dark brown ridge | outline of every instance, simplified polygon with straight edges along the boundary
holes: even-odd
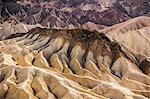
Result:
[[[87,54],[89,51],[93,52],[95,60],[96,60],[96,65],[97,63],[96,57],[100,55],[103,56],[108,56],[112,61],[110,68],[117,59],[121,56],[128,58],[130,60],[126,54],[121,50],[121,46],[116,42],[111,41],[104,33],[99,33],[96,31],[91,31],[83,29],[68,29],[70,30],[64,29],[52,29],[44,28],[36,27],[38,28],[31,29],[29,32],[25,33],[19,33],[11,35],[9,38],[19,37],[25,34],[40,34],[42,36],[48,36],[52,39],[59,37],[63,38],[64,40],[70,42],[69,48],[67,54],[67,55],[70,60],[70,54],[75,45],[80,45],[85,51],[84,55],[81,61],[81,65],[82,63],[83,67],[86,59]]]
[[[69,41],[70,43],[69,49],[68,52],[68,56],[70,56],[71,51],[76,44],[80,44],[83,49],[86,49],[86,54],[88,51],[92,51],[93,52],[95,57],[99,55],[106,56],[106,55],[110,57],[112,59],[117,59],[115,58],[121,51],[121,47],[116,43],[111,41],[106,35],[102,33],[98,33],[97,31],[91,31],[83,29],[69,29],[71,30],[63,29],[54,29],[42,28],[38,27],[33,29],[32,29],[28,32],[27,33],[38,34],[40,34],[42,36],[48,36],[52,38],[61,37],[66,41]],[[14,34],[8,37],[9,39],[12,38],[19,37],[25,34],[27,34],[25,33],[16,33],[18,34]]]

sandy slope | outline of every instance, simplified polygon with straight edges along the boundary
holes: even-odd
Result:
[[[13,30],[13,32],[6,31],[10,35],[6,35],[5,31],[1,32],[5,38],[0,43],[0,99],[57,99],[103,99],[107,98],[114,99],[146,99],[150,98],[150,63],[149,59],[150,53],[149,49],[150,45],[149,40],[149,22],[150,18],[146,17],[139,17],[111,27],[109,27],[103,30],[100,30],[101,33],[80,29],[66,30],[39,28],[28,29],[17,31],[13,28],[5,30]],[[3,30],[3,25],[1,25],[1,30]],[[25,33],[18,34],[18,32],[23,32]],[[15,27],[18,25],[12,26],[10,27]],[[19,27],[23,27],[20,24]]]

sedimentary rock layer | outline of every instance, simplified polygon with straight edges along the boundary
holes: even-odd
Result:
[[[150,98],[150,75],[149,69],[150,63],[147,56],[143,54],[142,59],[132,51],[121,43],[116,40],[109,39],[104,33],[100,33],[95,31],[90,31],[82,29],[64,30],[66,29],[51,29],[36,27],[38,28],[31,29],[29,32],[19,35],[15,33],[10,35],[4,40],[0,41],[0,99],[65,99],[104,99],[108,98],[115,99],[146,99]]]
[[[134,17],[143,16],[150,16],[150,0],[0,0],[0,23],[6,21],[14,20],[17,22],[23,22],[29,24],[35,24],[39,23],[43,25],[43,26],[62,28],[68,28],[85,27],[88,23],[91,27],[93,23],[94,24],[100,29],[105,27],[106,26],[112,26],[112,25],[120,23],[130,19]]]

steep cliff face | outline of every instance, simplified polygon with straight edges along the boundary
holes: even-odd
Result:
[[[58,99],[86,99],[84,98],[93,99],[104,99],[108,98],[117,99],[146,99],[150,98],[150,61],[149,59],[150,55],[149,50],[150,44],[149,40],[150,18],[148,17],[139,17],[104,29],[98,32],[81,29],[51,29],[35,26],[36,28],[32,26],[25,25],[22,27],[23,24],[17,26],[20,27],[25,28],[25,30],[21,29],[22,30],[15,29],[16,25],[14,26],[10,25],[9,30],[12,29],[13,31],[7,31],[8,36],[5,36],[6,35],[5,31],[1,32],[5,37],[4,40],[0,41],[0,96],[1,99],[21,99]],[[5,28],[2,24],[1,29]]]
[[[51,0],[47,1],[48,0],[33,0],[35,1],[29,0],[21,0],[16,1],[14,0],[10,1],[10,0],[6,1],[4,0],[2,5],[0,6],[3,6],[1,10],[1,16],[5,19],[1,19],[1,23],[4,20],[14,20],[18,22],[24,22],[28,24],[35,24],[39,23],[45,26],[56,28],[68,28],[71,26],[70,25],[74,27],[72,28],[84,27],[84,24],[91,22],[95,24],[100,25],[110,26],[127,20],[131,18],[143,15],[149,15],[150,7],[150,5],[149,0],[106,0],[77,0],[54,0],[56,1]]]

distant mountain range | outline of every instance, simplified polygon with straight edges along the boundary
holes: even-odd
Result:
[[[0,9],[1,15],[0,22],[2,23],[7,20],[7,21],[16,20],[13,22],[23,22],[29,24],[35,24],[40,23],[41,25],[56,28],[80,28],[78,27],[88,28],[92,27],[92,29],[101,29],[105,27],[114,25],[115,24],[123,22],[134,17],[141,16],[149,16],[150,14],[150,5],[149,0],[1,0],[0,3]]]

